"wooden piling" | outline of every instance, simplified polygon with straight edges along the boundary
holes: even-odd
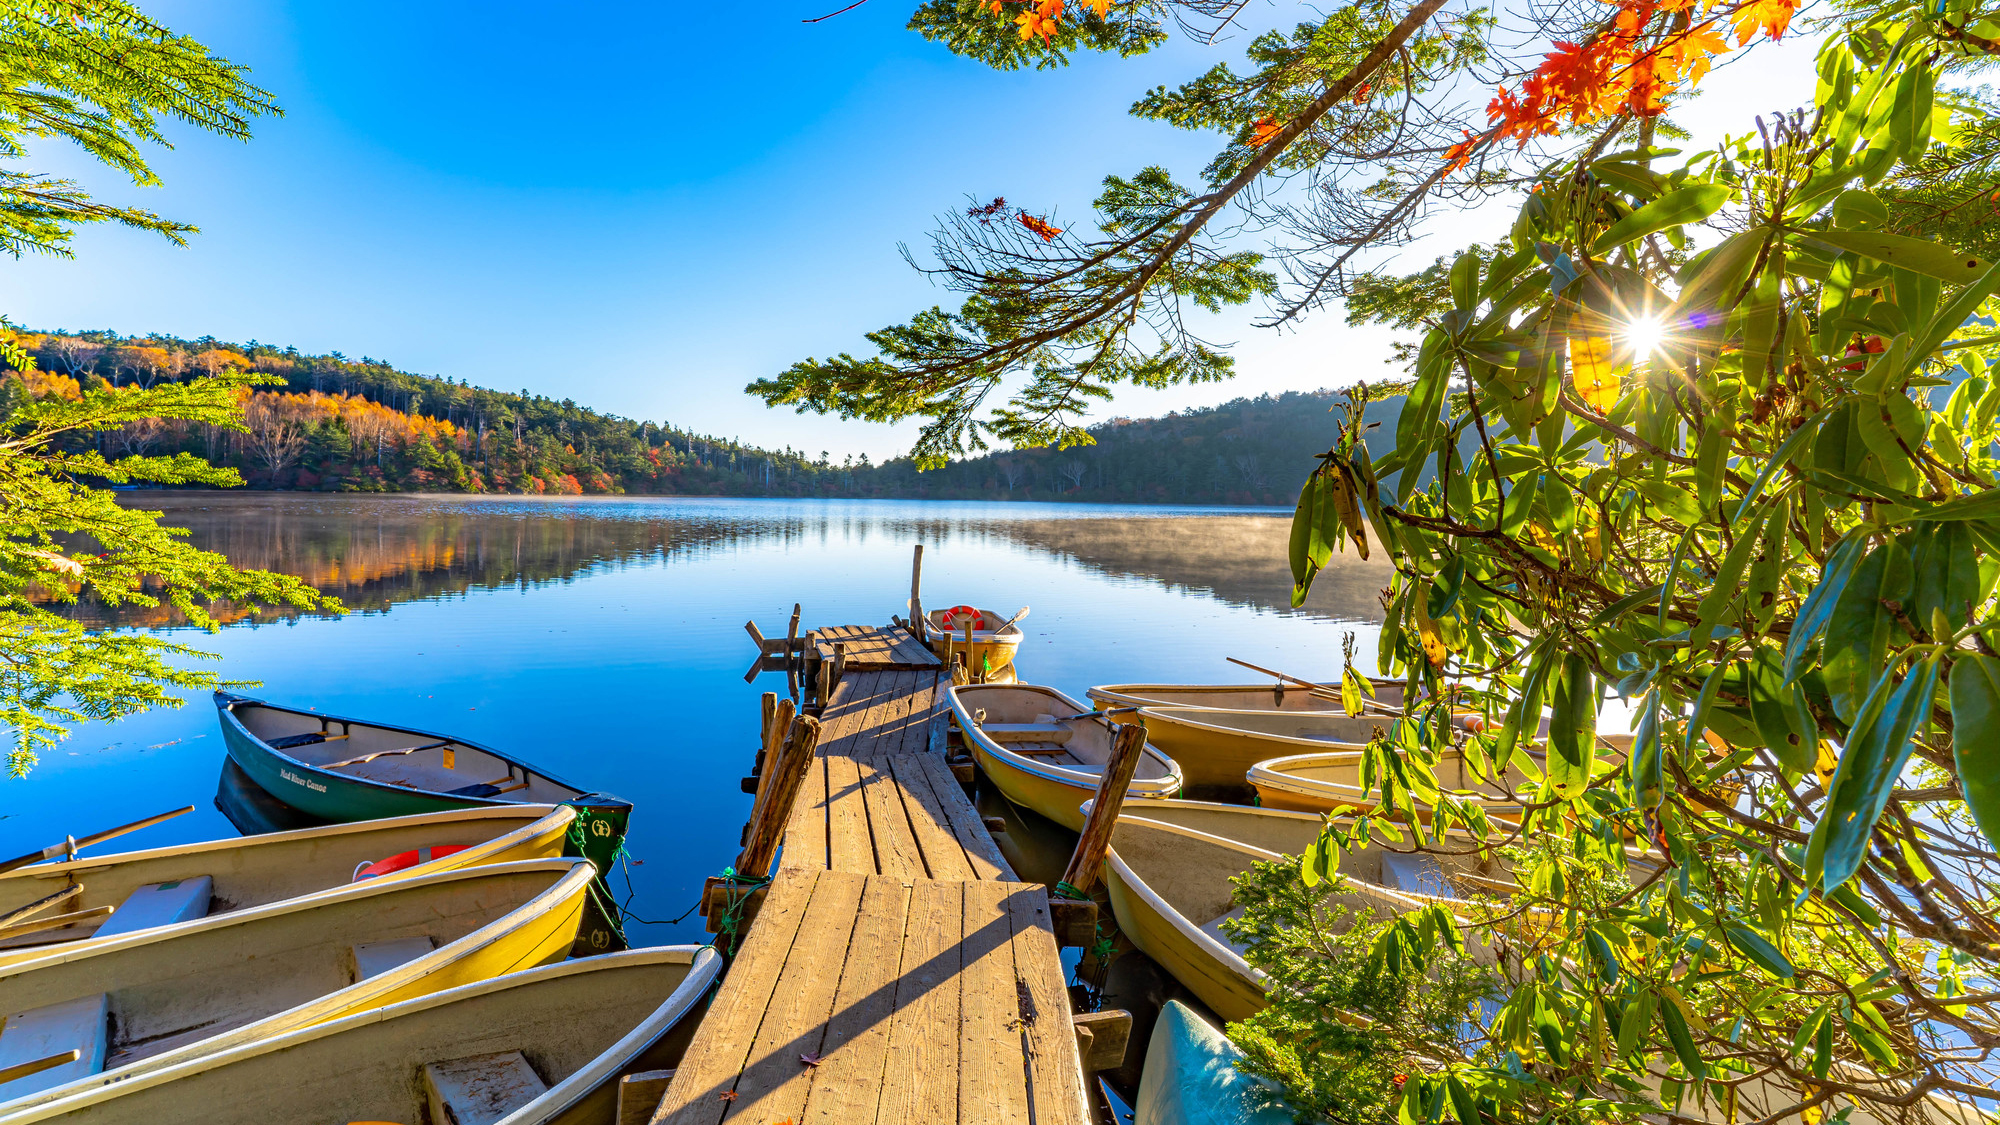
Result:
[[[911,589],[909,603],[909,617],[910,627],[920,641],[927,641],[927,631],[928,623],[923,613],[921,597],[921,580],[923,553],[923,546],[920,542],[914,546]]]
[[[1116,724],[1112,750],[1076,847],[1062,881],[1082,894],[1088,894],[1098,880],[1102,862],[1109,848],[1112,832],[1145,746],[1145,727],[1140,723]]]
[[[783,746],[766,771],[767,780],[761,787],[763,793],[753,817],[749,840],[734,866],[737,877],[745,879],[762,879],[769,875],[787,824],[791,818],[793,804],[813,763],[820,732],[820,722],[810,717],[798,717],[791,722]]]

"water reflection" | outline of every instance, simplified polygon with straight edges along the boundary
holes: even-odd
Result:
[[[927,504],[888,502],[711,501],[698,499],[566,500],[288,494],[134,492],[127,503],[161,512],[166,523],[188,529],[195,545],[224,553],[237,565],[292,573],[361,612],[381,612],[400,602],[455,597],[477,589],[530,588],[572,580],[589,569],[700,557],[741,546],[808,547],[838,542],[861,549],[877,544],[1017,545],[1114,579],[1140,582],[1248,608],[1291,611],[1286,550],[1290,517],[1280,513],[1187,512],[1175,509],[1013,504]],[[1377,597],[1390,572],[1378,551],[1372,563],[1354,559],[1324,574],[1300,614],[1340,620],[1372,620],[1381,614]],[[79,608],[77,614],[95,622],[151,629],[182,624],[171,608]],[[222,606],[216,615],[226,623],[293,618],[298,611]]]
[[[1091,506],[877,501],[581,500],[148,492],[124,496],[242,563],[301,575],[361,610],[345,617],[235,615],[239,625],[187,641],[218,656],[202,665],[229,679],[260,682],[259,697],[487,742],[562,775],[635,801],[628,861],[611,877],[619,901],[632,909],[634,942],[703,940],[705,933],[688,911],[705,878],[735,861],[750,801],[738,788],[756,749],[760,693],[785,690],[781,675],[743,682],[751,657],[744,620],[780,634],[794,602],[804,603],[804,627],[883,622],[906,604],[912,542],[925,542],[924,591],[932,605],[1033,606],[1016,666],[1023,678],[1080,697],[1092,683],[1243,680],[1227,656],[1322,679],[1339,674],[1342,632],[1359,632],[1362,653],[1373,653],[1382,565],[1345,560],[1324,575],[1306,609],[1292,612],[1284,553],[1290,513]],[[297,825],[226,766],[212,707],[198,705],[80,727],[21,781],[0,781],[0,855],[191,803],[197,810],[128,841],[145,848]],[[1041,840],[1045,850],[1022,868],[1059,870],[1064,845]],[[122,625],[170,626],[164,617],[132,617]]]

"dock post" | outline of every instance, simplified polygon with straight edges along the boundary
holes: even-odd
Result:
[[[791,722],[783,746],[766,774],[767,779],[760,787],[763,792],[754,814],[749,840],[734,866],[739,879],[761,880],[768,875],[791,816],[793,804],[815,759],[820,729],[819,721],[809,717],[798,717]]]
[[[923,614],[921,598],[921,577],[923,553],[923,546],[920,542],[914,546],[912,580],[909,604],[909,617],[910,627],[920,641],[927,642],[927,622]]]
[[[1112,750],[1076,848],[1063,877],[1063,884],[1086,896],[1098,881],[1102,862],[1109,847],[1113,829],[1145,746],[1145,727],[1141,723],[1116,724]]]
[[[763,743],[757,755],[758,768],[755,775],[753,811],[746,825],[745,844],[748,839],[748,825],[753,824],[770,788],[770,778],[777,765],[778,756],[796,713],[795,704],[788,698],[777,701],[774,693],[766,697],[775,701],[764,730]]]

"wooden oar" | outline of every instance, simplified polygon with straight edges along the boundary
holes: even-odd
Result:
[[[1310,695],[1339,702],[1343,698],[1338,685],[1324,685],[1270,669],[1265,668],[1228,656],[1227,661],[1254,671],[1307,687]],[[1375,708],[1380,714],[1402,717],[1405,712],[1364,696],[1363,709]]]
[[[59,1066],[78,1061],[82,1055],[81,1049],[73,1048],[65,1052],[0,1068],[0,1085]]]
[[[0,928],[0,940],[9,939],[31,933],[61,928],[107,917],[114,912],[115,907],[107,905],[91,909],[23,922]]]
[[[11,860],[0,861],[0,873],[47,860],[66,854],[73,854],[77,849],[153,825],[192,811],[194,806],[190,805],[80,838],[72,838]]]
[[[1030,614],[1030,607],[1024,605],[1017,613],[992,631],[996,636]]]
[[[0,930],[80,894],[83,888],[81,883],[72,883],[62,889],[41,899],[0,915]]]

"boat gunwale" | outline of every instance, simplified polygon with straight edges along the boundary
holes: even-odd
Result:
[[[554,857],[475,865],[438,871],[410,878],[372,879],[236,910],[113,936],[86,945],[73,943],[46,956],[0,965],[0,981],[52,964],[71,962],[168,940],[187,934],[254,922],[338,902],[415,889],[465,879],[542,870],[564,872],[550,887],[505,916],[509,918],[534,906],[537,901],[574,878],[576,867],[590,868],[590,878],[596,878],[595,866],[582,857]],[[483,926],[438,949],[487,929]],[[547,906],[526,915],[529,919],[547,911]]]
[[[262,752],[318,776],[336,779],[344,784],[396,793],[415,793],[476,806],[506,806],[524,804],[493,797],[478,797],[391,783],[359,775],[335,772],[306,762],[270,745],[268,741],[252,732],[234,712],[239,704],[250,704],[275,711],[318,719],[323,725],[333,721],[349,727],[360,726],[414,735],[481,752],[522,770],[524,774],[570,790],[576,799],[595,797],[628,803],[612,794],[584,788],[487,745],[440,732],[406,727],[277,705],[256,698],[215,691],[214,700],[220,720],[256,745]]]
[[[214,851],[230,851],[249,845],[283,844],[304,840],[420,826],[426,821],[445,822],[522,817],[527,822],[487,842],[499,842],[566,810],[573,820],[576,810],[567,804],[542,802],[511,804],[503,802],[368,820],[337,822],[331,824],[193,842],[92,857],[48,860],[0,874],[0,886],[5,886],[6,880],[31,876],[49,878],[72,873],[87,872],[126,863],[144,862],[179,855],[198,855]],[[443,859],[457,858],[458,852]]]
[[[1158,707],[1145,705],[1139,712],[1142,720],[1159,720],[1169,725],[1218,733],[1235,737],[1287,745],[1316,748],[1322,752],[1357,753],[1366,750],[1368,743],[1342,742],[1268,733],[1245,728],[1205,722],[1184,715],[1230,716],[1235,715],[1322,715],[1354,721],[1364,718],[1388,719],[1388,716],[1347,716],[1343,713],[1333,716],[1326,712],[1288,712],[1183,706]]]
[[[1031,757],[1010,751],[983,732],[959,697],[960,687],[1037,691],[1051,696],[1068,706],[1081,718],[1093,714],[1093,709],[1085,708],[1057,689],[1043,685],[1014,684],[1008,685],[983,684],[979,685],[953,685],[948,688],[948,700],[962,731],[979,750],[1021,772],[1053,782],[1094,792],[1102,782],[1102,765],[1095,774],[1040,762]],[[1142,753],[1166,765],[1166,778],[1142,779],[1135,776],[1127,789],[1128,796],[1147,800],[1168,799],[1184,788],[1185,784],[1179,763],[1147,741]]]
[[[305,1001],[170,1050],[87,1075],[48,1090],[28,1093],[0,1104],[0,1121],[15,1121],[18,1115],[100,1090],[122,1088],[141,1078],[280,1037],[258,1031],[277,1020],[302,1021],[293,1031],[320,1026],[313,1017],[338,999],[335,1010],[363,1002],[362,1012],[381,1010],[383,1004],[365,1004],[366,999],[405,989],[438,972],[445,971],[554,912],[582,900],[595,876],[594,866],[582,857],[513,861],[440,872],[412,880],[373,880],[336,890],[376,885],[376,893],[387,893],[454,879],[562,870],[562,874],[514,908],[411,961]],[[127,943],[122,937],[109,939],[101,946],[72,952],[86,957],[174,937],[209,919],[198,919],[177,925],[133,932],[143,942]],[[78,959],[70,954],[0,966],[0,982],[26,969]],[[275,906],[291,906],[320,895],[308,895],[217,917],[226,920]],[[219,1047],[204,1046],[219,1037],[231,1041]],[[69,1094],[56,1094],[66,1086],[84,1087]]]
[[[1360,786],[1301,777],[1283,771],[1280,767],[1299,764],[1309,759],[1359,758],[1359,752],[1343,750],[1280,756],[1254,764],[1246,774],[1246,781],[1252,786],[1320,800],[1371,802],[1369,793]],[[1507,796],[1440,787],[1439,793],[1488,809],[1511,809],[1525,811],[1534,799],[1525,795]],[[1419,800],[1419,807],[1429,807],[1429,803]]]
[[[1086,697],[1093,701],[1118,707],[1133,706],[1144,708],[1168,707],[1181,709],[1241,713],[1261,713],[1281,711],[1277,708],[1212,707],[1199,704],[1174,703],[1141,694],[1153,690],[1188,692],[1212,691],[1217,694],[1240,692],[1272,692],[1274,687],[1281,686],[1286,690],[1310,695],[1312,688],[1301,685],[1128,683],[1097,685],[1086,689]],[[1371,678],[1370,682],[1377,688],[1402,687],[1403,681]],[[1337,701],[1328,700],[1330,711],[1339,705]],[[1334,691],[1337,685],[1317,685]],[[1319,713],[1313,710],[1296,713]]]
[[[686,960],[690,972],[646,1019],[591,1060],[593,1065],[649,1027],[673,1004],[671,1015],[629,1058],[634,1058],[676,1026],[714,988],[722,973],[722,956],[711,946],[675,945],[643,948],[571,959],[491,977],[390,1004],[363,1009],[346,1016],[233,1046],[17,1110],[21,1115],[33,1111],[33,1120],[51,1120],[127,1093],[145,1090],[247,1058],[279,1051],[320,1038],[451,1003],[472,1000],[508,988],[605,968],[607,959],[630,961],[639,965]],[[593,1070],[589,1063],[494,1125],[504,1125]],[[542,1120],[552,1119],[576,1104],[605,1079],[601,1075],[579,1092],[573,1090],[562,1104],[539,1111]],[[10,1120],[28,1120],[7,1114],[0,1106],[0,1116]]]
[[[1000,630],[985,630],[975,629],[972,634],[972,643],[1017,647],[1026,636],[1017,621]],[[926,613],[926,624],[939,635],[957,644],[963,644],[964,632],[948,630],[937,618],[949,610],[933,610]],[[990,616],[1003,621],[1007,619],[987,609],[975,606],[984,618]]]
[[[1230,970],[1248,979],[1262,989],[1269,975],[1251,965],[1240,953],[1206,932],[1157,892],[1118,854],[1114,843],[1106,848],[1105,861],[1112,865],[1122,880],[1184,936],[1193,938],[1199,947],[1215,955]],[[1286,856],[1250,844],[1168,822],[1120,811],[1117,821],[1134,820],[1178,836],[1219,845],[1267,862],[1282,861]],[[1392,900],[1402,900],[1404,912],[1422,908],[1428,903],[1421,898],[1369,881],[1347,875],[1349,882],[1373,895]],[[1249,806],[1231,806],[1216,802],[1181,802],[1182,804],[1241,809]],[[1312,817],[1318,814],[1259,809],[1253,811]],[[1085,817],[1094,801],[1084,803]]]

